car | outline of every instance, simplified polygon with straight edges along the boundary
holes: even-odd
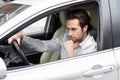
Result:
[[[119,7],[120,0],[14,0],[4,6],[0,8],[0,14],[4,14],[0,19],[0,80],[120,80],[120,74],[119,76],[120,70],[120,36],[119,38],[120,32],[120,25],[119,27],[120,19],[120,5]],[[53,39],[55,38],[57,33],[62,33],[63,29],[65,29],[65,24],[66,14],[71,10],[77,9],[81,9],[81,8],[86,10],[90,16],[91,18],[91,22],[93,26],[93,30],[91,30],[90,34],[93,35],[97,43],[97,51],[91,53],[60,60],[59,58],[59,54],[57,55],[53,55],[54,53],[51,55],[52,59],[49,55],[49,53],[39,52],[31,50],[27,50],[26,48],[22,48],[14,41],[12,45],[7,44],[8,37],[9,38],[15,34],[21,32],[25,35],[29,36],[33,38],[44,40],[48,40]],[[62,28],[61,30],[58,29]]]

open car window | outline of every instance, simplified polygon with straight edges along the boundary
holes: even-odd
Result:
[[[97,42],[97,36],[99,25],[99,11],[98,4],[95,2],[90,2],[92,3],[76,4],[73,6],[68,7],[70,8],[65,8],[61,7],[59,11],[59,9],[50,10],[55,12],[46,12],[45,14],[41,14],[39,19],[37,16],[38,21],[37,19],[36,21],[36,18],[34,18],[31,20],[30,20],[21,26],[25,26],[26,28],[21,31],[27,36],[32,35],[32,37],[39,39],[48,40],[53,39],[52,35],[53,37],[55,33],[62,25],[66,30],[65,26],[66,27],[65,21],[66,15],[70,10],[79,9],[85,9],[91,18],[91,23],[93,26],[93,30],[91,30],[90,34],[93,35],[94,38]],[[4,46],[6,47],[1,47],[3,54],[6,53],[6,54],[4,55],[8,57],[5,57],[5,61],[8,67],[8,68],[15,67],[17,66],[21,68],[21,66],[24,66],[24,63],[18,54],[16,54],[16,51],[12,49],[14,48],[11,46]],[[40,61],[42,57],[43,52],[34,51],[32,50],[33,49],[29,50],[23,47],[22,49],[25,54],[25,55],[32,64],[40,64]],[[8,21],[13,15],[15,16],[16,14],[21,12],[29,7],[29,6],[20,5],[18,6],[16,7],[18,8],[11,9],[14,11],[9,14]],[[59,56],[61,55],[59,54],[56,56],[58,56],[57,60],[56,57],[55,59],[56,55],[53,55],[50,54],[50,55],[52,58],[46,62],[43,63],[47,63],[48,62],[60,60]],[[2,19],[1,20],[5,18],[5,16],[4,16],[0,18]],[[41,15],[45,17],[41,18]],[[6,50],[6,49],[8,49],[7,53]],[[64,32],[59,32],[62,33]],[[48,15],[45,15],[46,14]]]

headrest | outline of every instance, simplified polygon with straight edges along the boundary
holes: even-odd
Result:
[[[66,24],[66,17],[67,13],[65,11],[61,11],[59,15],[60,17],[61,24],[65,26]]]

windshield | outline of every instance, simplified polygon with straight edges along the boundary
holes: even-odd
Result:
[[[13,17],[15,16],[30,6],[26,5],[16,4],[8,4],[0,8],[0,26],[9,20]]]

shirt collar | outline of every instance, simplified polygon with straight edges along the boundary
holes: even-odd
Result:
[[[80,43],[78,47],[81,47],[82,48],[90,37],[90,34],[88,33],[85,39]]]

